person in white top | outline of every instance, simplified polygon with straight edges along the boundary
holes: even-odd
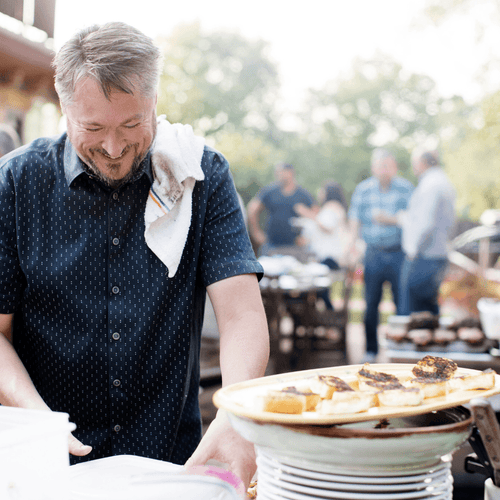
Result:
[[[350,240],[348,235],[349,229],[347,222],[347,205],[344,193],[340,184],[334,181],[327,181],[318,194],[320,208],[310,208],[301,203],[294,206],[295,210],[302,218],[295,223],[301,226],[303,230],[302,234],[303,242],[316,257],[318,261],[327,265],[330,269],[335,270],[347,266],[348,262],[346,254],[347,245]],[[327,309],[334,309],[326,293],[322,298],[325,303]]]
[[[407,315],[416,312],[427,311],[439,315],[438,297],[440,285],[444,277],[448,262],[448,246],[450,235],[455,223],[455,189],[441,167],[438,151],[419,150],[412,155],[412,165],[414,173],[419,179],[419,183],[412,195],[407,210],[398,214],[398,221],[402,228],[402,243],[405,259],[401,270],[400,285],[400,314]]]

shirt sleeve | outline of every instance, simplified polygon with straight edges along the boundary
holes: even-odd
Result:
[[[362,197],[361,191],[359,185],[355,189],[351,198],[350,204],[348,212],[348,219],[353,220],[360,221],[361,217],[360,213],[360,209]]]
[[[411,208],[405,221],[406,225],[406,231],[412,234],[407,251],[408,257],[413,258],[420,254],[429,239],[432,235],[435,221],[438,216],[438,209],[440,202],[441,194],[438,186],[429,184],[414,192],[416,196],[411,202]],[[422,197],[422,192],[426,194]]]
[[[256,258],[252,248],[228,163],[222,155],[216,153],[204,156],[204,161],[208,161],[212,157],[211,167],[204,171],[208,173],[207,184],[207,203],[201,247],[200,258],[203,279],[205,286],[230,277],[243,274],[256,274],[259,280],[263,274],[263,268]]]
[[[2,166],[0,165],[0,314],[11,314],[17,309],[24,287],[24,276],[20,266],[17,248],[17,240],[15,191],[14,180],[11,172],[6,165]]]

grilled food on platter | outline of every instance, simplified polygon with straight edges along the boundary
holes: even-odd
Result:
[[[329,414],[356,413],[366,411],[375,405],[377,401],[376,394],[371,392],[349,391],[335,391],[331,399],[323,399],[318,406],[319,413],[325,415]]]
[[[405,386],[409,388],[419,388],[422,392],[425,398],[431,398],[445,396],[448,394],[449,388],[449,381],[446,379],[437,378],[433,377],[417,377],[409,380],[405,382]]]
[[[377,391],[382,389],[389,384],[394,384],[401,385],[399,379],[394,375],[372,370],[369,363],[365,363],[358,373],[358,379],[359,389],[363,391]]]
[[[262,410],[276,413],[299,414],[305,411],[314,411],[321,397],[317,394],[306,390],[299,390],[294,387],[287,387],[281,390],[276,390],[270,391],[266,394],[259,397],[257,402]]]
[[[424,393],[418,388],[410,387],[412,388],[408,388],[401,386],[403,387],[389,388],[381,391],[377,393],[378,401],[381,406],[416,406],[421,405],[424,399]]]
[[[451,390],[470,390],[489,389],[495,385],[495,371],[491,369],[488,369],[476,375],[472,375],[458,376],[451,379],[449,383]]]
[[[436,357],[428,355],[425,355],[416,365],[411,372],[418,378],[435,378],[448,379],[452,377],[458,367],[455,362],[447,358]]]
[[[333,415],[354,414],[367,411],[374,407],[418,407],[419,405],[432,404],[433,400],[445,399],[448,395],[461,391],[487,390],[495,387],[496,374],[492,369],[483,372],[463,370],[457,373],[457,364],[449,359],[427,355],[414,365],[399,371],[395,374],[377,370],[376,365],[372,366],[366,362],[356,373],[351,371],[347,379],[331,375],[321,374],[296,380],[296,385],[279,388],[267,389],[265,393],[256,395],[254,406],[261,411],[286,414],[302,414]],[[389,372],[392,365],[384,365]]]
[[[321,399],[331,399],[335,391],[336,392],[353,392],[354,390],[350,385],[339,377],[322,375],[319,375],[313,379],[310,386],[311,390],[319,395]]]

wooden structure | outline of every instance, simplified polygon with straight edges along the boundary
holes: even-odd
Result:
[[[0,122],[12,125],[23,139],[26,116],[36,100],[58,104],[58,98],[54,88],[53,77],[53,71],[51,65],[54,53],[50,47],[54,31],[55,7],[55,0],[0,0]]]

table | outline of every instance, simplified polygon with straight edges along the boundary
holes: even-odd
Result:
[[[352,288],[353,270],[342,270],[328,273],[324,276],[298,276],[293,274],[265,275],[260,284],[262,297],[268,321],[271,349],[270,361],[270,373],[280,373],[318,367],[339,365],[347,363],[346,342],[346,330],[348,319],[348,302]],[[333,311],[321,310],[322,301],[317,300],[320,292],[331,289],[332,283],[341,283],[343,302],[342,307]]]

